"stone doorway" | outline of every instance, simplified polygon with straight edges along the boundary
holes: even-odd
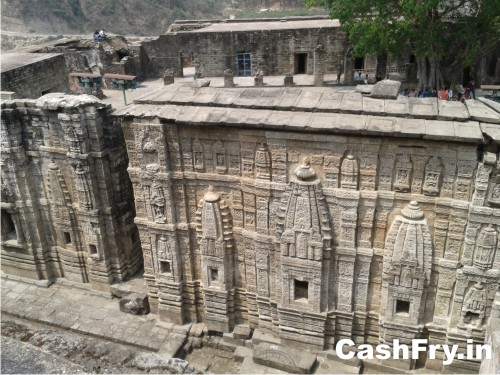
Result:
[[[295,55],[295,59],[294,74],[306,74],[307,72],[307,66],[308,54],[306,53],[296,53]]]

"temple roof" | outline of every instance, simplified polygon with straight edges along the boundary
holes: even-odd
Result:
[[[247,88],[194,87],[187,85],[174,85],[162,88],[146,95],[125,108],[114,113],[118,116],[155,117],[188,125],[193,124],[209,126],[232,126],[281,130],[297,130],[310,132],[389,136],[474,143],[482,143],[484,135],[496,141],[500,141],[500,110],[487,100],[467,100],[466,103],[441,101],[434,98],[411,98],[400,96],[396,99],[375,99],[344,88],[322,87],[289,87]]]

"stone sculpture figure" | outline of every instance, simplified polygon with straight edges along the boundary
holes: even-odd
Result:
[[[155,222],[160,223],[166,223],[165,208],[165,202],[166,204],[163,188],[159,183],[155,182],[152,187],[151,204],[153,214],[153,218]]]

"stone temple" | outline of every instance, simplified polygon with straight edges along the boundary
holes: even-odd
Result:
[[[38,98],[2,102],[2,271],[45,281],[62,277],[103,290],[134,275],[143,266],[151,308],[161,320],[181,324],[204,321],[209,331],[230,332],[242,323],[275,336],[281,344],[319,351],[331,348],[340,338],[351,338],[359,344],[428,338],[431,343],[483,343],[499,282],[500,168],[498,153],[500,115],[494,102],[487,101],[447,102],[416,98],[377,99],[355,92],[326,87],[220,88],[175,84],[156,91],[115,112],[94,97],[51,94]],[[477,370],[479,362],[457,360],[447,370]],[[439,359],[424,361],[427,368],[442,370],[442,353]],[[415,367],[415,361],[396,361],[406,370]]]
[[[24,65],[11,57],[11,68],[1,76],[23,98],[1,101],[1,267],[4,275],[34,280],[44,286],[61,281],[71,286],[105,294],[137,277],[144,282],[149,308],[159,322],[176,324],[203,323],[209,332],[251,347],[255,361],[287,353],[283,362],[291,361],[292,352],[330,353],[339,340],[347,338],[358,344],[392,343],[393,338],[409,344],[415,338],[428,339],[430,344],[458,344],[462,353],[467,343],[481,344],[494,341],[492,321],[500,317],[500,105],[485,98],[460,102],[398,96],[399,83],[384,80],[371,89],[329,85],[323,77],[333,65],[343,65],[344,40],[328,39],[327,32],[340,27],[328,19],[317,25],[309,20],[299,32],[284,22],[272,21],[261,33],[255,24],[238,23],[236,32],[231,34],[230,23],[175,23],[175,29],[140,47],[150,54],[149,74],[169,69],[169,83],[118,109],[90,95],[44,94],[65,82],[51,78],[43,66],[57,64],[65,75],[63,55],[25,56]],[[376,364],[379,371],[389,368],[405,371],[419,368],[447,372],[478,372],[480,360],[456,359],[451,365],[443,365],[444,352],[438,349],[436,359],[387,360]],[[224,75],[224,88],[199,79],[192,81],[177,78],[194,51],[207,74]],[[267,37],[287,39],[286,48],[273,59],[254,42]],[[241,46],[256,59],[249,71],[239,72],[246,59],[222,61]],[[270,85],[255,68],[285,75],[286,85]],[[290,73],[314,73],[314,86],[293,84]],[[231,68],[238,76],[255,75],[255,87],[235,84]],[[263,342],[282,346],[283,351],[260,347]],[[320,36],[322,49],[306,40]],[[294,371],[307,372],[312,368],[297,364]]]

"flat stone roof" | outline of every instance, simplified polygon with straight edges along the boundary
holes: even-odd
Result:
[[[0,59],[1,73],[5,72],[36,63],[45,60],[51,59],[58,56],[63,55],[59,53],[39,53],[17,52],[13,52],[11,53],[2,53]]]
[[[299,20],[287,19],[282,21],[268,21],[246,22],[226,22],[214,23],[208,26],[198,29],[187,31],[181,31],[179,32],[194,33],[217,32],[233,32],[256,31],[278,30],[301,29],[333,28],[340,28],[340,21],[332,19],[319,19]]]
[[[205,87],[194,87],[188,84],[179,84],[161,88],[136,100],[135,103],[161,105],[165,104],[222,107],[314,112],[360,114],[433,120],[456,121],[462,122],[469,121],[478,121],[500,125],[500,110],[492,104],[477,100],[467,100],[465,104],[457,101],[443,101],[436,98],[412,98],[401,96],[396,99],[376,99],[342,87],[273,87],[261,88],[257,87],[235,88]]]
[[[329,113],[319,112],[287,111],[258,109],[176,105],[138,104],[133,104],[114,112],[115,116],[147,118],[159,118],[184,125],[219,126],[246,128],[259,128],[273,130],[281,130],[320,133],[366,135],[387,136],[410,138],[418,138],[430,140],[444,140],[458,142],[483,143],[483,134],[479,121],[446,121],[419,119],[413,119],[388,116],[374,116],[362,114]]]

